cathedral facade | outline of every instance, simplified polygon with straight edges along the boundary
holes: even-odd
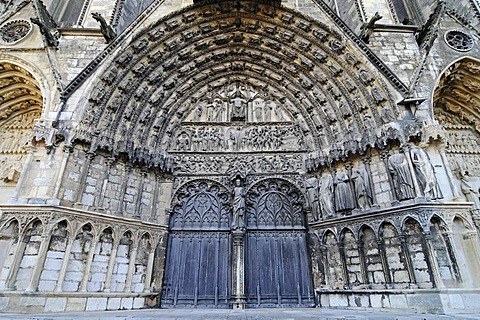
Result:
[[[480,311],[480,198],[480,9],[477,1],[395,0],[176,0],[101,1],[95,0],[0,0],[0,311],[45,312],[155,308],[223,308],[314,307],[398,309],[438,313]]]

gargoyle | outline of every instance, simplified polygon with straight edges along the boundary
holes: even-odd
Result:
[[[116,33],[110,25],[108,25],[104,18],[98,13],[93,11],[92,16],[93,18],[100,23],[100,26],[101,32],[105,39],[107,43],[111,43],[114,39],[116,37]]]

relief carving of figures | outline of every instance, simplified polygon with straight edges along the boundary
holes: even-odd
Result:
[[[473,202],[474,204],[474,208],[476,209],[480,209],[480,202],[479,195],[472,187],[470,183],[470,179],[468,174],[464,174],[462,177],[461,184],[461,189],[464,194],[467,201],[469,202]]]
[[[395,154],[389,157],[388,163],[389,165],[389,170],[392,174],[396,192],[398,199],[401,200],[411,199],[415,198],[415,193],[413,181],[409,168],[408,163],[406,157],[402,154]]]
[[[363,210],[367,209],[371,207],[373,203],[373,192],[370,181],[368,173],[364,166],[360,166],[355,169],[352,174],[352,179],[354,183],[354,188],[357,201],[359,209]]]
[[[335,211],[333,200],[334,196],[333,179],[331,174],[327,173],[322,175],[319,184],[319,198],[322,215],[324,217],[330,217],[334,215]]]
[[[335,184],[336,184],[335,191],[335,207],[337,212],[351,210],[355,208],[355,203],[353,193],[349,181],[350,180],[346,172],[341,172],[336,175],[336,179]]]
[[[442,196],[435,174],[434,169],[430,161],[428,156],[422,148],[415,147],[410,148],[410,155],[412,160],[420,187],[423,191],[425,198],[432,200],[442,198]]]
[[[245,209],[245,200],[246,192],[243,186],[241,178],[236,178],[235,182],[235,186],[233,189],[233,222],[232,227],[235,229],[243,229],[245,225],[244,223]]]
[[[308,179],[307,179],[305,185],[306,183],[307,196],[308,204],[312,211],[312,215],[313,221],[318,221],[321,217],[320,207],[319,196],[319,181],[316,177],[312,177]]]

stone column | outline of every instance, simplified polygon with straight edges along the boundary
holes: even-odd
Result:
[[[5,282],[5,289],[8,290],[13,290],[13,289],[15,282],[19,269],[25,250],[28,241],[27,240],[24,233],[22,233],[18,235],[18,242],[17,246],[15,250],[13,261]]]
[[[97,236],[92,239],[92,240],[85,267],[81,284],[79,292],[86,292],[87,290],[87,286],[89,278],[90,271],[94,256],[98,240],[98,236]]]
[[[121,184],[120,192],[118,200],[119,200],[118,215],[123,215],[124,211],[124,199],[128,182],[128,178],[132,170],[132,166],[128,163],[129,164],[125,164],[124,173]]]
[[[74,235],[70,235],[69,239],[68,237],[68,242],[65,250],[63,259],[61,267],[59,274],[58,281],[55,288],[54,292],[62,292],[62,289],[65,276],[67,270],[68,264],[70,257],[71,250],[74,240]]]
[[[62,161],[57,179],[55,184],[55,188],[52,197],[54,198],[58,198],[59,193],[61,186],[68,161],[70,155],[73,151],[71,147],[68,147],[64,146],[63,151],[64,152]]]
[[[153,268],[155,257],[155,247],[152,247],[152,251],[150,253],[149,251],[147,267],[145,281],[144,293],[150,293],[151,291],[151,286],[153,274]]]
[[[324,273],[325,285],[326,287],[331,289],[333,288],[332,283],[328,270],[328,264],[327,253],[328,251],[326,246],[325,245],[321,245],[320,248],[322,263],[324,267]]]
[[[42,242],[41,242],[37,257],[37,262],[33,270],[30,282],[28,286],[25,291],[28,292],[33,292],[37,291],[37,289],[40,279],[41,273],[43,269],[47,254],[51,236],[49,232],[44,232],[42,235]]]
[[[409,276],[411,285],[417,286],[416,285],[416,278],[414,273],[413,264],[411,258],[411,257],[408,246],[406,240],[406,236],[402,234],[403,235],[399,235],[399,237],[402,249],[405,259],[404,258],[406,268]]]
[[[340,243],[338,244],[340,257],[341,260],[344,277],[344,283],[349,289],[350,287],[350,281],[349,277],[347,264],[346,260],[344,244],[342,243]]]
[[[104,202],[106,190],[108,182],[109,175],[111,171],[111,169],[116,158],[110,157],[105,160],[106,168],[104,172],[103,171],[103,176],[101,188],[99,196],[96,199],[95,206],[97,207],[104,208]]]
[[[362,240],[358,240],[357,243],[358,250],[359,254],[360,266],[360,270],[363,280],[363,284],[369,284],[368,274],[368,270],[366,260],[366,255],[364,246],[364,242]]]
[[[13,194],[11,197],[9,202],[13,203],[17,203],[18,199],[20,192],[23,188],[27,174],[29,170],[34,157],[34,147],[29,146],[27,150],[28,153],[27,158],[24,164],[23,165],[21,174],[17,183]]]
[[[135,265],[138,247],[138,243],[134,243],[131,249],[129,262],[127,276],[124,292],[131,292],[131,288],[132,284],[133,274],[135,270]]]
[[[86,155],[84,163],[81,171],[79,183],[75,199],[76,199],[76,203],[81,203],[83,194],[83,190],[85,190],[85,185],[88,174],[90,170],[90,166],[91,162],[95,156],[95,153],[89,152]]]
[[[454,246],[453,246],[450,232],[444,231],[442,234],[448,254],[449,259],[452,267],[453,269],[454,275],[458,283],[462,283],[463,282],[462,275],[460,271],[455,253]]]
[[[155,222],[157,218],[157,213],[158,203],[157,205],[158,200],[160,184],[160,175],[157,171],[155,174],[154,194],[153,195],[153,196],[151,208],[150,218],[152,222]]]
[[[121,237],[117,236],[114,240],[112,244],[112,250],[110,254],[108,265],[107,269],[106,278],[103,291],[106,292],[110,292],[111,281],[115,262],[117,254],[117,252]]]
[[[245,275],[244,271],[244,249],[245,229],[234,229],[232,232],[233,239],[232,274],[232,279],[233,297],[235,300],[233,303],[233,309],[244,309],[246,304],[245,289],[244,279]]]
[[[379,238],[381,239],[377,239],[377,243],[380,256],[386,284],[386,288],[390,288],[392,287],[392,283],[389,266],[388,267],[388,262],[386,252],[384,240],[383,238]]]
[[[423,232],[423,240],[425,244],[426,249],[425,257],[427,264],[429,268],[429,272],[433,286],[440,289],[445,288],[445,286],[441,277],[436,257],[435,251],[431,242],[434,241],[433,237],[430,232]]]
[[[138,188],[138,192],[137,197],[135,209],[134,218],[139,219],[141,219],[141,210],[142,198],[143,194],[144,182],[146,178],[148,173],[144,170],[142,168],[140,178],[140,184]]]

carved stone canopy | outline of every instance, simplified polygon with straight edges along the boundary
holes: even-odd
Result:
[[[117,153],[128,153],[128,149],[143,149],[146,156],[162,150],[192,151],[183,146],[195,131],[191,129],[195,122],[207,122],[224,130],[227,122],[246,126],[250,123],[272,122],[297,128],[297,138],[305,139],[305,148],[312,150],[328,150],[332,145],[352,140],[361,141],[364,131],[384,126],[383,110],[388,109],[389,121],[394,121],[400,116],[388,87],[370,66],[366,57],[346,42],[336,31],[293,10],[256,1],[218,1],[197,3],[160,20],[157,24],[135,37],[129,46],[116,54],[111,64],[105,66],[101,78],[95,86],[89,98],[89,105],[77,132],[76,140],[90,142],[92,150],[102,148]],[[260,113],[256,107],[264,110],[272,108],[271,114]],[[125,136],[133,137],[128,145],[122,142]],[[191,124],[187,131],[180,129]]]

